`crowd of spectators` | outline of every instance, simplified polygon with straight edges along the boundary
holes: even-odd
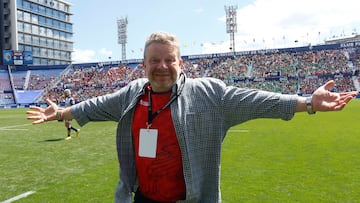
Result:
[[[351,91],[356,90],[352,76],[353,70],[359,67],[358,56],[350,59],[347,50],[340,50],[322,50],[312,51],[257,54],[208,58],[188,59],[184,60],[183,66],[183,70],[186,75],[191,78],[204,77],[211,77],[218,78],[224,81],[225,83],[242,87],[254,88],[277,92],[292,94],[310,94],[320,85],[331,79],[336,80],[336,85],[333,90],[338,92],[343,91]],[[108,93],[114,92],[125,85],[130,81],[144,76],[144,71],[142,65],[138,64],[134,69],[124,64],[118,64],[105,67],[101,65],[89,67],[78,67],[74,66],[72,71],[61,76],[61,81],[58,86],[47,93],[43,98],[49,97],[58,102],[62,102],[62,90],[65,88],[71,88],[74,96],[78,101]]]
[[[63,69],[47,69],[45,70],[39,70],[17,71],[13,71],[11,75],[12,75],[14,86],[17,90],[36,90],[43,89],[47,87],[55,82],[55,78],[61,73]],[[28,80],[29,81],[26,81],[27,75],[29,75]]]
[[[320,85],[331,79],[336,80],[336,85],[333,90],[338,92],[345,91],[352,91],[356,89],[353,79],[353,71],[360,68],[360,48],[350,50],[344,49],[333,50],[332,49],[269,53],[262,53],[216,57],[188,59],[184,59],[183,64],[183,71],[189,78],[208,77],[219,78],[228,84],[243,87],[254,88],[277,92],[292,94],[310,94]],[[105,65],[100,63],[95,65],[75,65],[69,70],[64,73],[58,74],[58,80],[54,80],[55,76],[47,77],[34,74],[30,75],[30,83],[29,90],[36,89],[41,89],[51,85],[51,88],[43,94],[42,101],[46,98],[50,98],[54,101],[60,103],[64,101],[63,92],[65,88],[71,89],[73,97],[78,101],[116,91],[127,84],[128,82],[137,78],[144,77],[144,71],[141,64],[112,64]]]

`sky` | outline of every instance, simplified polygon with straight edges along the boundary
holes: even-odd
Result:
[[[226,32],[226,19],[225,6],[237,6],[237,31],[235,35],[235,51],[243,51],[314,45],[323,44],[325,40],[340,37],[350,36],[356,33],[360,33],[360,17],[358,9],[360,4],[359,0],[228,0],[105,0],[66,0],[72,4],[71,10],[72,14],[74,50],[72,57],[74,63],[101,62],[122,60],[122,46],[118,42],[117,20],[126,18],[128,19],[127,30],[126,59],[143,59],[143,46],[147,38],[153,32],[162,31],[174,34],[178,37],[181,45],[181,55],[191,55],[230,52],[230,34]]]

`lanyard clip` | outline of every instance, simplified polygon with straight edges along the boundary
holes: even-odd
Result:
[[[151,129],[150,128],[152,124],[149,124],[147,121],[146,123],[147,129]]]

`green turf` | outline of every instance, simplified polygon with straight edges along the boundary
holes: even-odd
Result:
[[[118,164],[116,155],[115,138],[116,123],[112,122],[93,123],[81,129],[80,137],[75,137],[67,142],[64,139],[67,133],[63,123],[53,122],[40,125],[28,125],[30,122],[25,119],[25,109],[19,109],[15,110],[0,110],[0,137],[1,141],[0,146],[0,171],[1,175],[0,180],[0,202],[28,191],[36,191],[36,193],[26,198],[21,200],[21,202],[112,202],[114,190],[118,179]],[[11,128],[4,128],[7,126],[19,126]],[[74,126],[78,126],[75,121]]]
[[[287,121],[264,119],[255,120],[232,128],[224,142],[223,147],[221,175],[222,202],[360,202],[360,100],[354,100],[341,112],[318,113],[312,116],[302,113],[296,114],[293,120]],[[1,109],[0,117],[0,202],[29,191],[37,192],[17,202],[112,202],[114,192],[118,178],[118,164],[116,156],[115,137],[116,123],[112,122],[91,123],[82,128],[80,137],[65,141],[66,131],[63,123],[55,122],[32,126],[25,118],[25,109]]]
[[[265,119],[255,120],[233,128],[234,129],[248,130],[248,132],[229,132],[223,144],[222,174],[221,185],[224,202],[360,202],[360,99],[351,102],[343,112],[334,112],[320,113],[310,116],[305,113],[296,114],[293,120],[288,122]]]

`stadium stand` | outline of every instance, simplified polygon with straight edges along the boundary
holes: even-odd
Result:
[[[10,79],[10,78],[9,74],[7,70],[0,70],[0,92],[3,92],[5,90],[11,90]]]
[[[346,47],[342,44],[322,45],[312,47],[310,46],[282,49],[260,50],[231,53],[195,55],[183,57],[183,70],[187,77],[195,78],[200,77],[211,77],[218,78],[229,84],[241,87],[254,88],[290,94],[309,95],[320,85],[331,79],[336,80],[336,85],[333,90],[337,92],[346,91],[360,90],[359,68],[360,64],[360,43],[354,42]],[[50,98],[60,104],[64,102],[62,90],[70,87],[74,98],[78,101],[116,91],[124,86],[130,81],[145,76],[140,60],[120,62],[120,61],[63,65],[62,66],[12,67],[0,66],[0,107],[18,105],[39,104],[43,103],[45,98]]]

